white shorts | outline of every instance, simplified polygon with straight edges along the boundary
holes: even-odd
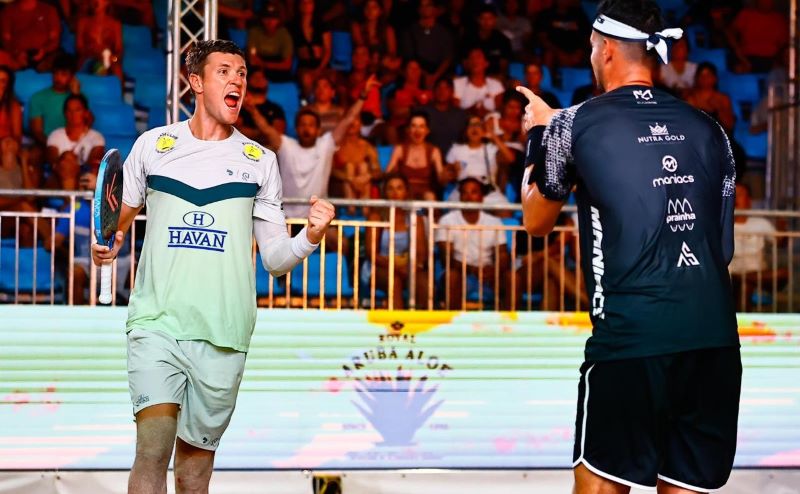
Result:
[[[144,408],[157,404],[176,403],[179,407],[177,435],[184,441],[199,448],[215,451],[221,437],[228,425],[233,413],[245,363],[246,353],[215,346],[206,341],[183,340],[179,341],[162,332],[136,328],[127,333],[129,386],[134,415]]]

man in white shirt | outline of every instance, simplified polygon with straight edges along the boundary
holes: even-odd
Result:
[[[445,297],[447,308],[451,310],[463,310],[462,304],[463,292],[467,281],[462,275],[463,264],[466,264],[467,275],[472,275],[483,283],[485,287],[495,291],[500,290],[499,299],[504,308],[508,307],[509,289],[508,291],[509,256],[506,246],[506,234],[503,230],[503,222],[496,217],[477,209],[454,210],[442,216],[436,229],[435,238],[441,258],[446,267],[446,272],[448,292]],[[467,177],[459,182],[459,191],[462,202],[483,203],[484,186],[477,178]],[[466,231],[453,228],[462,226],[484,226],[486,230],[474,231]],[[499,278],[499,287],[494,283]]]
[[[63,159],[77,159],[79,166],[90,165],[95,168],[100,162],[104,153],[105,141],[103,136],[98,131],[91,129],[89,124],[90,118],[88,102],[85,96],[81,94],[72,94],[65,99],[64,106],[65,126],[57,129],[50,133],[47,139],[47,161],[55,166]]]
[[[494,78],[485,76],[489,65],[486,56],[481,48],[472,48],[468,54],[464,66],[468,74],[467,76],[458,77],[454,79],[454,98],[458,106],[482,117],[487,113],[493,111],[500,106],[500,99],[505,89],[500,81]]]
[[[320,135],[321,124],[320,115],[308,108],[303,108],[296,114],[295,121],[297,139],[278,133],[255,108],[246,107],[253,117],[257,127],[267,138],[266,146],[276,152],[280,171],[284,197],[306,199],[314,195],[325,198],[328,193],[328,185],[331,172],[333,156],[337,147],[344,137],[348,128],[354,119],[358,118],[367,96],[373,88],[379,86],[378,80],[373,75],[368,81],[359,98],[348,110],[332,131]],[[309,206],[306,204],[285,206],[286,218],[302,217],[307,214]]]

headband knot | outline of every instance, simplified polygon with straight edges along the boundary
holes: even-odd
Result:
[[[638,29],[604,15],[598,16],[593,25],[593,29],[602,34],[625,41],[645,41],[647,50],[655,49],[662,62],[668,64],[668,47],[666,38],[679,39],[683,36],[683,29],[677,28],[665,29],[655,33],[646,33]]]

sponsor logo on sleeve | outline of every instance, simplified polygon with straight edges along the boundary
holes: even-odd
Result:
[[[255,161],[259,161],[263,155],[263,149],[259,146],[255,144],[249,143],[245,143],[243,147],[243,155],[250,160]]]
[[[650,133],[649,135],[638,137],[637,142],[641,144],[654,144],[663,143],[680,142],[686,139],[685,135],[681,134],[671,134],[666,125],[660,125],[658,122],[653,125],[648,125]]]
[[[159,153],[166,153],[174,149],[177,140],[177,136],[167,133],[163,133],[157,138],[156,145],[156,151]]]
[[[224,252],[224,246],[227,235],[226,231],[210,228],[215,222],[215,218],[209,213],[202,211],[190,211],[184,215],[182,219],[185,226],[174,226],[168,227],[169,233],[168,248],[185,248],[203,250],[217,252]]]

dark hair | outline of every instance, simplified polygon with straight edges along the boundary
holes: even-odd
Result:
[[[4,65],[0,65],[0,72],[5,72],[8,77],[8,84],[4,94],[0,94],[0,110],[10,110],[12,102],[16,99],[14,95],[15,75],[14,71],[9,67]]]
[[[473,176],[468,176],[458,181],[457,187],[460,194],[463,192],[463,186],[470,182],[472,182],[478,185],[480,189],[483,196],[487,195],[487,185],[478,178]]]
[[[445,83],[452,89],[454,89],[454,83],[452,77],[444,76],[440,76],[435,82],[433,88],[437,87],[440,83],[444,82]]]
[[[427,111],[419,109],[410,112],[408,122],[409,123],[415,118],[422,118],[425,122],[428,127],[430,127],[430,116]]]
[[[207,40],[197,42],[190,47],[186,55],[186,64],[188,73],[193,74],[202,75],[202,73],[208,57],[211,53],[225,53],[237,55],[246,60],[244,51],[238,45],[231,41],[227,40]]]
[[[76,71],[76,62],[74,57],[70,55],[66,54],[59,54],[55,59],[53,63],[52,70],[53,72],[60,71],[68,71],[74,74]]]
[[[311,116],[315,119],[317,127],[321,126],[321,119],[318,113],[312,109],[308,107],[303,107],[296,113],[295,118],[295,128],[299,123],[300,119],[304,116]]]
[[[603,0],[599,5],[597,11],[597,15],[603,15],[628,25],[648,34],[653,34],[664,29],[664,22],[660,8],[655,0]],[[641,52],[653,60],[657,55],[655,50],[649,51],[645,50],[645,46],[644,42],[630,42],[641,46]]]
[[[63,106],[63,113],[66,114],[67,108],[71,101],[78,101],[81,103],[85,110],[89,109],[88,101],[85,95],[78,93],[80,94],[70,94],[65,100]]]
[[[396,172],[392,172],[384,176],[381,187],[381,192],[382,198],[385,198],[386,192],[386,187],[391,180],[399,180],[403,182],[407,189],[409,188],[409,184],[408,180],[405,176],[401,174]]]
[[[699,79],[700,75],[703,70],[709,70],[714,76],[717,80],[714,86],[715,91],[718,87],[719,78],[718,73],[716,66],[713,63],[706,61],[699,63],[696,69],[695,76],[695,85]]]

